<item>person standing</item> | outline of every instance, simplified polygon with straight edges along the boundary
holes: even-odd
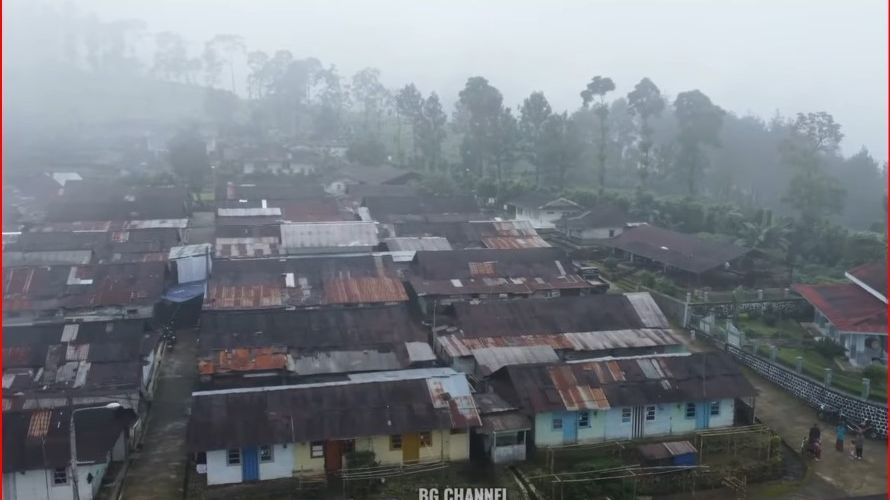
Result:
[[[846,431],[846,426],[843,420],[839,422],[836,428],[836,450],[843,453],[844,447],[844,443]]]
[[[855,458],[858,460],[862,460],[863,455],[864,439],[864,433],[860,430],[856,435],[853,440],[855,448]]]

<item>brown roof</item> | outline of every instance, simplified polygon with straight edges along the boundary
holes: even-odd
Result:
[[[554,364],[508,366],[502,372],[499,381],[508,381],[507,392],[500,393],[517,404],[530,414],[553,411],[588,409],[592,410],[649,404],[701,401],[752,396],[756,392],[729,355],[720,352],[679,355],[625,358]]]
[[[408,297],[393,267],[392,259],[387,256],[359,256],[355,257],[324,257],[293,259],[223,260],[216,263],[204,303],[204,310],[265,309],[343,304],[369,304],[407,301]]]
[[[490,294],[495,293],[530,294],[538,290],[571,289],[595,289],[602,283],[592,283],[575,274],[564,252],[556,248],[533,248],[504,250],[490,249],[480,249],[445,251],[418,251],[411,264],[409,282],[418,295]]]
[[[617,237],[601,241],[602,245],[616,248],[678,269],[697,274],[716,268],[741,257],[748,253],[750,249],[730,244],[702,239],[690,234],[681,233],[649,225],[643,225],[625,231]]]
[[[241,348],[229,350],[216,351],[210,356],[200,359],[198,363],[198,370],[201,375],[208,375],[232,372],[245,372],[275,370],[282,370],[287,368],[287,349],[276,347],[261,347],[259,348]]]
[[[3,305],[9,311],[67,309],[151,304],[158,301],[163,291],[165,267],[163,262],[130,263],[77,266],[17,267],[4,269],[3,277],[4,285]]]

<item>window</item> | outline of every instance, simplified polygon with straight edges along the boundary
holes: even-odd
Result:
[[[687,403],[686,406],[685,412],[685,416],[687,419],[691,419],[696,417],[696,407],[695,403]]]
[[[624,423],[629,423],[631,422],[632,414],[632,409],[630,408],[622,408],[621,412],[621,422]]]
[[[552,429],[555,430],[559,430],[563,428],[563,422],[562,418],[553,418],[552,423]]]
[[[310,453],[310,458],[324,458],[324,441],[314,441],[309,445],[311,446]]]
[[[393,450],[398,450],[402,449],[402,436],[400,435],[391,435],[390,438],[390,449]]]
[[[719,416],[720,414],[720,401],[712,401],[710,405],[710,415],[713,416]]]
[[[646,409],[646,421],[655,421],[656,419],[656,406],[647,406]]]
[[[579,412],[578,417],[578,428],[590,428],[590,416],[589,412],[583,411],[584,412]]]
[[[420,447],[432,447],[432,436],[431,432],[420,432],[419,435]]]
[[[495,446],[511,446],[520,445],[524,444],[524,431],[521,431],[513,433],[498,434],[496,438]]]
[[[355,451],[355,440],[351,439],[349,440],[345,440],[341,441],[341,451],[344,453],[350,453]]]
[[[67,468],[62,468],[57,468],[53,470],[53,485],[68,485],[68,479]]]
[[[260,446],[259,450],[260,462],[273,462],[273,450],[272,446]]]
[[[240,449],[229,449],[227,452],[227,465],[239,465],[241,462],[241,454]]]

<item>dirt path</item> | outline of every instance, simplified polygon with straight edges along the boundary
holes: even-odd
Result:
[[[168,352],[161,366],[160,378],[150,410],[148,425],[141,451],[135,454],[124,483],[122,500],[147,500],[154,499],[177,500],[183,498],[184,477],[187,457],[185,446],[187,415],[195,374],[196,344],[194,331],[177,331],[178,343],[173,352]]]
[[[823,422],[821,424],[824,446],[822,461],[807,463],[810,470],[802,485],[805,490],[809,490],[807,482],[816,484],[823,482],[851,496],[878,494],[886,492],[887,446],[885,441],[867,440],[864,449],[864,459],[860,461],[853,460],[849,457],[850,445],[848,436],[845,452],[836,452],[834,446],[835,436],[834,429]],[[759,392],[756,402],[755,414],[764,423],[780,434],[790,446],[797,447],[812,425],[818,421],[815,411],[796,398],[772,384],[752,371],[745,369],[746,375]],[[834,498],[835,494],[828,492],[829,496],[821,496],[818,487],[814,491],[805,491],[805,496],[788,496],[784,498]],[[799,495],[804,492],[795,492]]]

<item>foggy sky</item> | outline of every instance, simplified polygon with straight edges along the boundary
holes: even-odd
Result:
[[[381,68],[384,83],[391,89],[413,81],[425,94],[435,89],[449,108],[469,75],[483,75],[504,93],[506,104],[514,108],[533,90],[543,90],[555,109],[575,109],[580,103],[579,92],[594,74],[611,76],[618,87],[613,97],[624,96],[641,77],[648,76],[669,96],[698,87],[717,104],[739,115],[753,113],[768,119],[778,110],[787,116],[799,112],[827,110],[841,123],[846,136],[842,144],[845,155],[854,153],[864,144],[877,159],[887,159],[887,5],[885,0],[671,0],[558,1],[488,0],[477,1],[385,0],[81,0],[73,2],[80,10],[96,12],[101,19],[133,18],[146,20],[149,31],[177,31],[193,42],[195,52],[203,41],[218,33],[237,33],[244,36],[250,50],[290,49],[296,57],[316,56],[326,64],[335,63],[345,77],[366,66]]]

